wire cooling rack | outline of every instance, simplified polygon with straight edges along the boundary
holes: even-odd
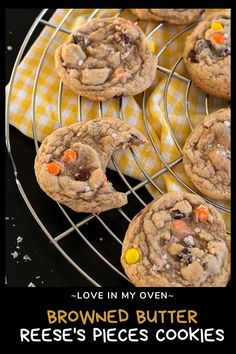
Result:
[[[35,20],[24,41],[17,56],[10,80],[6,103],[6,144],[12,163],[17,186],[29,210],[44,233],[67,261],[93,286],[99,287],[104,286],[96,277],[90,274],[93,270],[93,262],[89,261],[89,272],[85,265],[80,262],[79,248],[75,242],[80,241],[87,247],[90,257],[97,257],[106,277],[106,266],[115,276],[117,286],[126,286],[130,283],[123,271],[119,261],[124,234],[132,217],[153,199],[148,193],[143,193],[146,185],[150,184],[161,194],[165,193],[154,180],[168,172],[184,187],[190,192],[197,194],[197,192],[191,188],[174,172],[173,168],[182,161],[182,156],[171,163],[167,163],[151,135],[145,108],[146,107],[147,93],[142,93],[142,112],[145,129],[157,157],[162,163],[164,167],[152,176],[148,175],[135,153],[131,148],[131,155],[144,177],[144,181],[134,181],[123,175],[116,162],[115,156],[111,158],[116,172],[116,184],[118,179],[119,190],[123,189],[127,196],[129,201],[127,206],[99,214],[75,214],[62,205],[53,202],[53,209],[56,204],[66,221],[67,226],[62,232],[56,233],[57,229],[50,231],[47,226],[47,222],[44,216],[39,215],[37,208],[32,202],[31,196],[27,195],[18,175],[18,171],[11,148],[11,138],[9,132],[9,104],[17,68],[23,56],[25,49],[39,24],[51,27],[53,31],[41,57],[35,76],[32,99],[32,126],[36,153],[38,149],[35,106],[36,100],[38,79],[48,50],[59,31],[64,33],[71,34],[63,26],[64,22],[70,17],[73,11],[81,11],[77,9],[69,9],[60,23],[56,26],[45,19],[48,9],[44,9]],[[190,79],[177,73],[177,69],[182,60],[181,56],[170,69],[157,64],[157,70],[167,75],[163,94],[164,100],[164,114],[175,145],[182,155],[182,149],[170,123],[168,107],[168,90],[172,79],[177,78],[186,84],[186,91],[183,97],[185,106],[185,115],[191,130],[193,129],[189,107],[190,90],[192,83]],[[196,25],[192,24],[179,30],[176,25],[176,32],[157,54],[158,59],[170,45],[180,36]],[[102,247],[98,247],[98,240],[104,239],[100,236],[108,236],[116,256],[114,256]],[[59,125],[63,126],[62,115],[62,103],[63,83],[60,82],[58,94],[58,115]],[[229,209],[205,197],[205,200],[213,205],[220,211],[230,213]],[[165,24],[161,22],[145,37],[150,40],[154,33],[161,29]],[[78,121],[82,121],[81,107],[82,103],[81,97],[78,97]],[[87,21],[99,16],[100,9],[92,10]],[[95,239],[85,231],[88,224],[94,228]],[[209,115],[209,97],[205,96],[205,113]],[[123,105],[123,99],[119,98],[120,107],[119,114],[120,119],[123,119],[122,109]],[[99,113],[102,118],[103,105],[100,101]],[[115,16],[122,16],[123,9],[119,9]],[[114,232],[114,223],[119,225]]]

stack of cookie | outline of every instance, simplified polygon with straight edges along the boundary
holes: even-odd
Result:
[[[225,286],[229,280],[230,268],[229,240],[226,234],[224,221],[218,211],[201,197],[187,193],[168,193],[151,203],[134,218],[129,227],[124,240],[121,261],[126,273],[136,286]],[[58,129],[44,140],[35,159],[35,172],[39,185],[50,197],[78,212],[99,212],[122,206],[128,202],[125,194],[115,191],[105,175],[106,166],[114,151],[127,148],[133,144],[138,146],[146,143],[146,138],[136,129],[119,120],[107,117]],[[150,48],[141,29],[133,22],[120,18],[103,18],[92,20],[84,25],[56,50],[55,57],[56,69],[64,84],[77,94],[95,101],[101,101],[124,95],[135,95],[145,90],[151,86],[155,77],[157,60]],[[228,12],[218,13],[202,20],[204,9],[131,9],[140,20],[164,21],[177,25],[189,24],[199,20],[198,24],[187,39],[183,56],[184,62],[193,82],[206,93],[230,100],[230,17]],[[230,109],[222,109],[205,117],[188,138],[183,149],[183,161],[186,173],[199,191],[207,197],[218,200],[230,200]]]

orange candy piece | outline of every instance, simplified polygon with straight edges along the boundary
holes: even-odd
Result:
[[[51,162],[47,164],[47,170],[50,174],[54,175],[58,175],[60,172],[60,167],[58,163],[55,162]]]
[[[217,43],[220,44],[224,44],[225,42],[225,41],[224,37],[222,33],[217,32],[215,33],[211,36],[212,40],[213,40]]]
[[[174,219],[176,220],[172,220],[171,225],[171,229],[173,233],[176,237],[180,237],[181,238],[186,236],[190,234],[191,234],[191,229],[187,222],[181,219]]]
[[[194,210],[194,211],[198,218],[198,221],[202,222],[203,221],[208,221],[209,213],[209,212],[205,206],[203,205],[201,205]]]
[[[71,149],[68,149],[64,151],[63,157],[64,161],[68,163],[73,162],[76,160],[77,156],[76,151]]]
[[[125,75],[126,71],[126,70],[122,68],[119,68],[115,70],[115,73],[116,77],[121,78]]]

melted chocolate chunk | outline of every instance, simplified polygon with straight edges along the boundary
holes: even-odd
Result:
[[[89,43],[90,42],[88,37],[84,34],[82,33],[78,33],[80,34],[73,34],[73,39],[74,43],[80,45],[80,46],[83,50]]]
[[[126,34],[122,33],[121,32],[120,37],[121,41],[125,44],[126,44],[130,43],[130,39]]]
[[[188,55],[188,59],[190,59],[192,63],[199,63],[198,59],[196,58],[196,54],[195,50],[191,50]]]
[[[132,138],[131,144],[136,144],[137,142],[137,144],[141,143],[140,138],[133,134],[131,134],[131,138]]]
[[[182,219],[186,218],[186,214],[182,213],[177,209],[175,211],[174,209],[171,213],[171,217],[174,219]]]
[[[195,50],[196,54],[198,54],[204,50],[204,49],[212,47],[211,46],[211,42],[209,40],[201,39],[197,41],[195,46]]]
[[[89,176],[90,176],[90,172],[86,169],[81,169],[74,175],[76,176],[74,176],[76,180],[80,181],[84,181],[88,180]]]
[[[225,57],[229,55],[231,55],[231,48],[232,47],[228,46],[224,48],[217,54],[221,57]]]
[[[181,253],[177,255],[178,260],[180,260],[180,262],[186,265],[190,264],[192,261],[192,257],[191,250],[188,248],[184,248],[181,252]]]

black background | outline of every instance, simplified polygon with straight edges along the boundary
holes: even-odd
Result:
[[[7,301],[7,320],[5,326],[5,339],[9,338],[7,344],[19,342],[19,328],[48,328],[46,309],[62,309],[69,310],[90,309],[105,310],[117,308],[123,308],[132,312],[138,308],[142,309],[195,309],[199,314],[199,320],[198,327],[205,328],[224,328],[226,336],[224,343],[216,342],[217,346],[231,342],[233,338],[233,326],[230,322],[234,319],[233,290],[232,282],[227,288],[199,289],[171,289],[167,291],[174,295],[173,299],[166,300],[132,301],[79,301],[69,296],[78,292],[78,287],[90,285],[58,252],[49,242],[30,214],[15,184],[11,163],[6,152],[6,216],[10,219],[5,221],[6,225],[6,263],[7,287],[4,289]],[[32,171],[33,160],[35,155],[33,142],[11,127],[10,132],[14,157],[20,168],[20,176],[26,190],[31,194],[37,193],[35,198],[31,195],[33,202],[38,204],[39,210],[44,209],[46,214],[53,206],[46,196],[39,197],[40,191],[35,190],[35,183]],[[11,9],[6,12],[6,84],[8,81],[15,58],[24,37],[36,15],[40,12],[40,9]],[[113,283],[112,273],[108,271],[102,272],[97,269],[96,258],[90,263],[87,256],[86,249],[82,250],[80,257],[81,265],[87,260],[86,270],[91,271],[93,268],[95,278],[101,280],[106,286]],[[25,262],[21,259],[17,264],[10,254],[15,250],[17,236],[23,237],[21,248],[22,255],[27,254],[32,258],[32,262]],[[25,289],[31,281],[36,284],[37,288]],[[52,216],[48,215],[47,223],[53,223]],[[86,290],[91,291],[92,288],[80,288],[81,292]],[[118,289],[102,288],[104,292]],[[129,327],[136,327],[135,323],[129,322]],[[14,50],[7,50],[7,46],[12,46]],[[113,284],[117,284],[118,280],[116,278]],[[210,349],[214,344],[208,343]],[[168,324],[169,329],[175,327]],[[136,289],[138,294],[142,289]],[[159,347],[159,343],[152,341]],[[138,345],[147,344],[138,342]],[[155,325],[155,329],[161,325]],[[40,278],[36,279],[39,274]]]

